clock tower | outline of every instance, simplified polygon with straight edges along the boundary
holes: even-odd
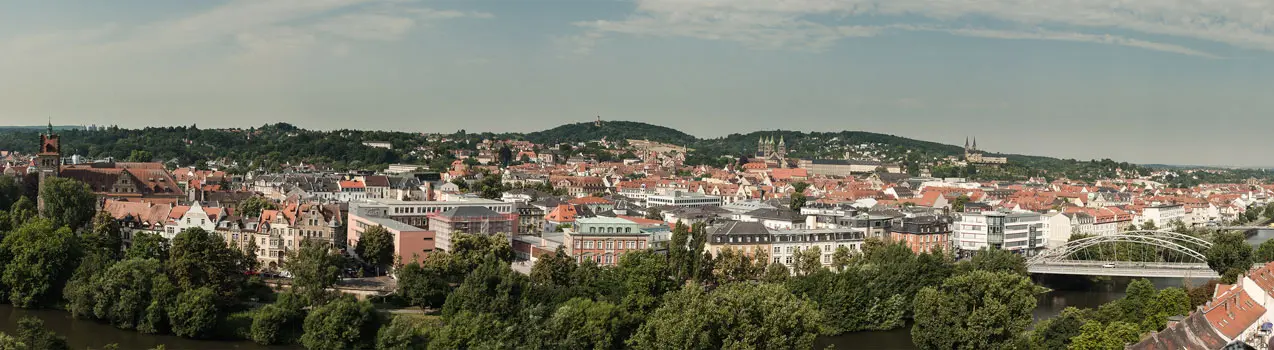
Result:
[[[53,129],[50,122],[46,133],[40,135],[41,140],[39,152],[36,157],[36,167],[38,170],[38,176],[40,193],[43,193],[43,188],[47,179],[59,176],[61,161],[60,145],[59,136],[53,133]],[[42,216],[45,210],[44,199],[40,194],[37,194],[37,204],[38,210]]]

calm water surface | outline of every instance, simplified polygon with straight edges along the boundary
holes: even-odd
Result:
[[[226,349],[261,350],[290,350],[290,347],[268,347],[245,341],[202,341],[187,339],[169,335],[152,335],[118,329],[109,325],[93,321],[72,319],[68,312],[56,310],[34,310],[18,309],[6,304],[0,306],[0,331],[10,334],[16,333],[18,320],[26,316],[34,316],[43,320],[46,327],[67,338],[71,349],[97,349],[109,344],[119,344],[119,349],[136,350],[146,350],[162,344],[169,350],[203,350]]]

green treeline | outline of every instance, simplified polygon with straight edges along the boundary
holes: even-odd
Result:
[[[35,216],[21,197],[3,209],[5,226],[0,252],[0,299],[22,308],[64,308],[75,317],[110,324],[118,328],[199,339],[246,339],[265,344],[298,344],[310,349],[388,349],[521,348],[664,349],[811,348],[819,335],[901,327],[909,317],[917,322],[913,333],[919,343],[953,329],[996,330],[998,335],[973,330],[957,341],[999,346],[1026,329],[1037,290],[1025,276],[1022,258],[1003,252],[982,252],[969,262],[954,263],[946,254],[914,254],[904,246],[870,240],[861,253],[835,250],[832,269],[825,268],[817,247],[799,253],[792,272],[763,253],[726,250],[714,257],[705,251],[706,234],[703,226],[676,225],[668,253],[644,251],[625,254],[614,266],[580,263],[560,252],[542,257],[528,276],[510,268],[515,256],[506,237],[457,235],[451,251],[432,254],[421,262],[392,263],[398,275],[397,302],[420,307],[433,315],[396,315],[377,310],[372,304],[327,292],[349,262],[326,247],[307,242],[290,254],[284,267],[295,274],[289,289],[277,294],[248,272],[257,268],[255,258],[228,245],[217,234],[195,229],[183,231],[170,241],[152,234],[135,234],[128,249],[121,250],[120,229],[109,216],[71,205],[48,213],[51,218]],[[986,318],[961,316],[983,312],[989,296],[1008,298],[1010,307]],[[64,192],[89,191],[73,184],[46,188]],[[371,245],[361,248],[370,258],[384,249]],[[45,339],[24,333],[10,338]],[[974,304],[952,303],[972,299]]]
[[[632,158],[634,154],[608,150],[593,141],[603,140],[623,146],[627,139],[649,140],[693,148],[686,158],[686,165],[724,166],[756,153],[761,137],[785,140],[788,158],[843,159],[847,153],[854,157],[877,159],[902,165],[908,173],[918,176],[921,166],[929,166],[935,177],[962,177],[985,180],[1022,180],[1037,176],[1051,178],[1064,177],[1086,181],[1149,173],[1145,167],[1107,159],[1087,161],[1030,156],[1009,155],[1009,164],[998,166],[943,166],[945,157],[963,155],[962,147],[876,133],[852,131],[830,132],[760,131],[703,140],[671,128],[636,122],[612,121],[596,126],[592,123],[569,124],[534,133],[468,133],[463,130],[435,137],[414,133],[390,131],[336,130],[330,131],[306,130],[283,122],[244,129],[201,129],[196,126],[156,127],[129,129],[106,127],[96,131],[60,130],[63,153],[99,158],[112,157],[118,161],[164,162],[172,166],[204,166],[209,161],[224,161],[223,169],[240,174],[253,169],[279,170],[283,165],[300,163],[327,165],[339,170],[380,169],[391,163],[418,164],[428,170],[443,171],[456,159],[451,150],[475,150],[483,139],[527,140],[543,145],[537,152],[556,153],[562,160],[581,153],[604,162]],[[38,146],[38,129],[0,129],[0,149],[33,152]],[[1241,178],[1211,176],[1204,180],[1244,180],[1249,177],[1268,178],[1270,174],[1243,172]],[[499,164],[530,161],[511,158],[513,153],[503,153]],[[368,141],[390,142],[392,150],[364,145]],[[851,146],[873,145],[870,151],[860,151]],[[558,143],[576,144],[580,147],[557,147]],[[1180,176],[1181,180],[1200,181],[1196,177]]]
[[[1182,288],[1168,288],[1157,291],[1149,280],[1139,278],[1128,285],[1125,297],[1093,309],[1066,308],[1059,316],[1038,323],[1029,338],[1032,349],[1075,349],[1079,350],[1124,349],[1126,344],[1136,343],[1144,333],[1163,330],[1169,316],[1185,316],[1201,301],[1192,299],[1193,290],[1189,293]],[[1206,284],[1202,289],[1209,289]]]

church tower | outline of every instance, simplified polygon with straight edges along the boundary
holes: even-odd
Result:
[[[38,184],[41,193],[47,179],[59,176],[61,162],[60,145],[59,135],[53,133],[53,129],[50,122],[46,133],[41,135],[40,149],[36,158],[36,166],[38,170]],[[42,216],[44,213],[44,200],[41,196],[37,195],[37,208]]]
[[[778,143],[776,152],[778,157],[780,157],[785,158],[786,156],[787,151],[784,140],[782,136],[781,135]]]

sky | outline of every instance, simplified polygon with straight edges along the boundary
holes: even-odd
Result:
[[[429,132],[474,131],[531,131],[592,119],[640,121],[672,127],[702,137],[775,129],[813,131],[865,130],[951,144],[976,136],[985,151],[1084,159],[1103,158],[1143,163],[1255,166],[1273,165],[1274,100],[1274,0],[265,0],[195,1],[0,0],[0,125],[91,124],[131,127],[196,124],[200,127],[247,127],[282,121],[313,129],[376,129]]]

